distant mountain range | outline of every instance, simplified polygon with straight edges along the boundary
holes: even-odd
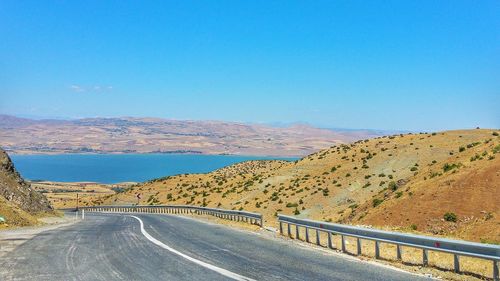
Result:
[[[73,120],[61,120],[57,119],[38,120],[5,115],[0,115],[0,146],[10,153],[21,154],[93,153],[171,153],[257,155],[288,156],[302,156],[338,144],[380,136],[389,133],[384,131],[364,130],[327,129],[317,128],[303,124],[297,124],[284,127],[277,127],[268,125],[215,121],[174,120],[155,118],[137,118],[131,117],[109,118],[89,118]]]

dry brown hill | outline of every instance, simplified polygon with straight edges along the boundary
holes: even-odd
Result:
[[[0,215],[6,218],[9,225],[28,225],[33,224],[37,221],[30,215],[34,215],[52,211],[52,207],[46,197],[33,189],[29,183],[25,182],[16,170],[11,160],[5,151],[0,148]]]
[[[435,234],[448,235],[479,241],[500,242],[499,206],[500,184],[499,172],[500,162],[500,139],[497,130],[469,130],[387,136],[333,147],[315,153],[295,162],[277,161],[253,161],[237,164],[206,174],[178,175],[155,180],[132,187],[119,194],[105,197],[86,204],[110,204],[137,203],[136,194],[142,194],[141,204],[188,204],[256,211],[264,214],[268,225],[276,223],[275,213],[294,214],[301,217],[328,221],[370,225]]]

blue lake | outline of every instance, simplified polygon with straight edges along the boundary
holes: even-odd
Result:
[[[137,182],[146,181],[155,178],[171,175],[189,173],[206,173],[225,166],[248,160],[271,159],[296,160],[297,158],[260,157],[254,156],[202,155],[168,154],[124,154],[120,155],[102,154],[95,155],[83,154],[62,154],[60,155],[10,155],[17,169],[25,179],[36,180],[61,181],[65,182],[86,181],[105,183],[113,183],[130,181]]]

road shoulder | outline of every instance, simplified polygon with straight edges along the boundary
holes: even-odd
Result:
[[[61,217],[50,217],[39,219],[44,224],[40,226],[26,227],[22,227],[10,229],[6,229],[0,230],[0,257],[1,257],[12,251],[22,244],[31,239],[40,233],[51,230],[71,225],[79,221],[74,216],[70,215],[65,215]]]

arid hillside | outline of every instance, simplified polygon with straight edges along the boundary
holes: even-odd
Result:
[[[47,198],[43,195],[32,188],[30,184],[24,181],[15,168],[7,153],[0,148],[0,215],[7,219],[7,224],[12,225],[30,225],[36,223],[36,219],[31,216],[52,211],[52,208]]]
[[[320,220],[364,225],[464,238],[477,241],[500,242],[500,140],[498,130],[477,129],[469,130],[387,136],[324,149],[295,162],[279,161],[253,161],[237,164],[206,174],[196,174],[180,175],[162,178],[131,187],[115,195],[108,195],[85,203],[90,204],[129,204],[138,202],[137,195],[141,197],[140,204],[191,204],[262,212],[265,216],[267,225],[276,225],[275,213],[282,213]]]
[[[52,206],[56,209],[62,209],[76,206],[77,199],[85,202],[107,195],[111,195],[121,191],[136,183],[130,182],[111,184],[104,184],[92,182],[61,182],[39,181],[33,181],[29,183],[35,190],[45,195],[51,203]]]
[[[34,120],[5,115],[0,115],[0,145],[10,153],[24,154],[85,153],[176,153],[209,154],[262,155],[289,156],[302,156],[333,145],[382,135],[383,132],[367,130],[333,130],[316,128],[306,125],[294,125],[287,127],[275,127],[264,125],[214,121],[171,120],[156,118],[134,118],[130,117],[116,118],[93,118],[73,120]]]

